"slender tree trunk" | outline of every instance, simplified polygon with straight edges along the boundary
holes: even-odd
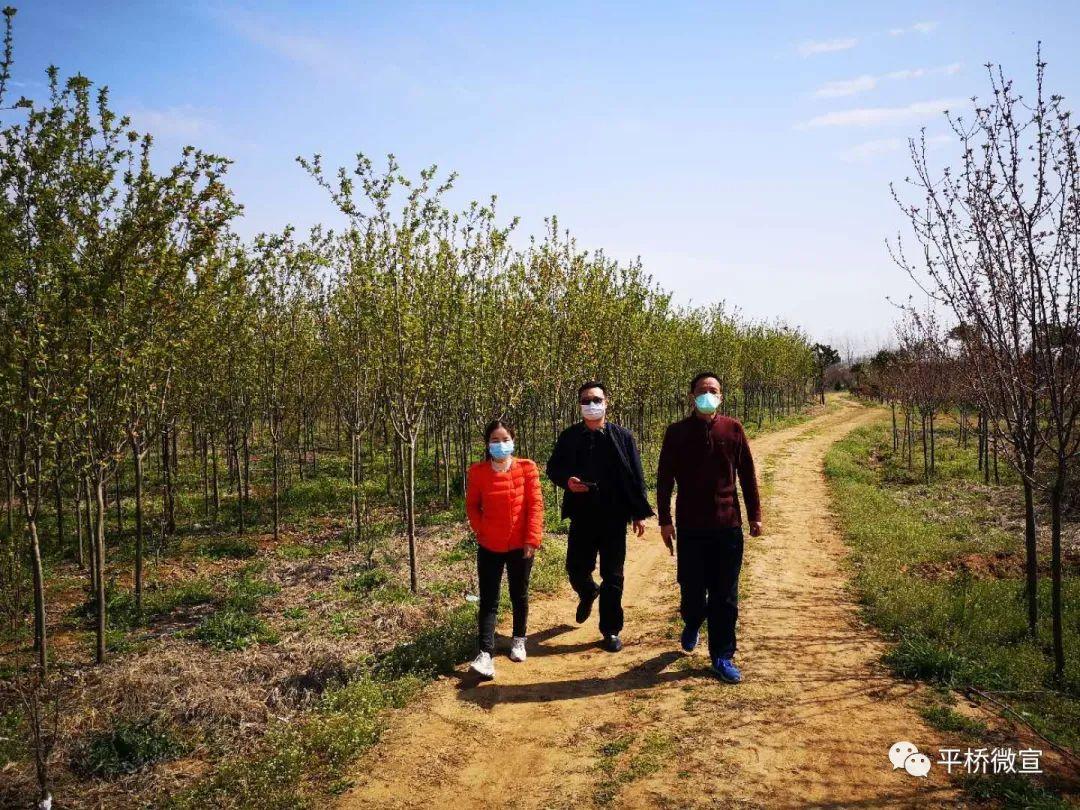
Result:
[[[97,575],[96,531],[93,518],[93,502],[89,475],[84,475],[82,481],[84,493],[86,538],[89,547],[90,557],[89,571],[91,587],[90,589],[94,599],[96,599]]]
[[[245,516],[240,455],[240,447],[233,441],[232,455],[235,462],[236,474],[236,487],[238,514],[239,530],[242,534],[245,530]]]
[[[1028,613],[1028,628],[1032,639],[1037,638],[1037,628],[1038,614],[1036,520],[1033,487],[1030,481],[1034,471],[1034,460],[1025,461],[1025,474],[1023,483],[1025,506],[1025,556],[1026,594]]]
[[[279,539],[279,442],[277,434],[277,430],[272,424],[271,428],[272,450],[272,508],[273,536],[275,544]]]
[[[355,428],[350,431],[351,465],[350,463],[351,504],[352,531],[349,536],[347,550],[351,552],[360,544],[360,519],[358,473],[360,437]]]
[[[216,449],[216,441],[211,434],[209,441],[211,449],[211,484],[213,511],[213,522],[216,528],[220,507],[220,496],[218,466],[218,457]]]
[[[1063,682],[1065,671],[1065,657],[1063,639],[1062,563],[1061,559],[1062,517],[1063,500],[1066,477],[1066,470],[1063,464],[1059,464],[1056,481],[1051,493],[1051,601],[1053,649],[1056,681]]]
[[[59,443],[56,447],[54,477],[54,502],[56,521],[56,535],[57,549],[63,552],[64,548],[64,516],[63,493],[63,479],[61,469],[62,449]]]
[[[143,607],[143,560],[144,552],[143,501],[143,455],[141,439],[133,431],[129,436],[133,459],[135,486],[135,560],[134,581],[136,614],[141,619]]]
[[[200,447],[198,452],[201,452],[202,462],[202,481],[204,514],[204,520],[209,524],[211,517],[209,487],[209,458],[207,433],[203,432],[201,436]]]
[[[84,537],[82,515],[82,502],[80,481],[76,477],[74,489],[74,522],[76,527],[77,543],[76,549],[77,559],[77,564],[80,569],[85,569],[85,564]]]
[[[46,613],[42,559],[35,511],[27,504],[24,510],[30,546],[33,582],[34,600],[34,645],[38,655],[38,665],[43,678],[47,672],[47,650]]]
[[[117,537],[121,537],[123,533],[122,498],[121,486],[122,464],[118,463],[115,475],[115,499],[116,515]]]
[[[246,505],[250,505],[250,450],[249,431],[245,430],[242,437],[243,455],[243,495]]]
[[[99,466],[96,476],[96,502],[97,510],[96,527],[97,531],[96,542],[97,573],[96,594],[96,659],[99,664],[105,661],[106,618],[105,579],[105,558],[106,484],[103,472]]]
[[[416,439],[415,434],[411,433],[408,442],[403,442],[406,446],[407,463],[406,476],[406,511],[409,552],[410,578],[410,586],[413,593],[418,593],[419,585],[418,567],[416,546],[415,499],[415,469]]]

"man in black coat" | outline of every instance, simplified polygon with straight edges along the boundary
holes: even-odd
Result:
[[[608,392],[601,382],[591,381],[581,386],[578,395],[583,421],[574,424],[560,434],[546,468],[549,479],[564,490],[562,516],[570,519],[566,565],[571,584],[579,596],[576,620],[582,624],[590,616],[593,603],[599,597],[599,626],[605,649],[616,653],[623,647],[619,636],[623,626],[622,598],[627,526],[631,521],[638,537],[644,533],[644,520],[654,514],[647,497],[639,452],[631,431],[606,421]],[[602,585],[597,585],[593,578],[598,556]]]

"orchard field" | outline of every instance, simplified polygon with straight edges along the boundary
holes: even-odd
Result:
[[[992,70],[990,100],[954,131],[961,159],[942,174],[927,159],[926,141],[911,140],[912,176],[893,192],[909,231],[888,249],[932,303],[902,306],[894,343],[862,358],[841,355],[794,324],[750,318],[729,303],[682,305],[646,266],[579,244],[556,216],[528,225],[502,213],[495,198],[459,205],[454,174],[434,167],[410,173],[392,156],[331,167],[316,153],[295,161],[324,199],[327,225],[241,237],[243,210],[230,187],[230,158],[192,147],[167,155],[87,76],[48,71],[46,94],[16,98],[14,10],[7,9],[0,103],[0,806],[229,808],[510,806],[739,807],[1073,806],[1080,781],[1080,590],[1080,138],[1061,97],[1043,92],[1044,64],[1037,63],[1037,97],[1024,101]],[[516,427],[516,453],[544,464],[560,431],[579,420],[578,385],[601,379],[610,391],[609,418],[636,434],[650,491],[665,427],[689,413],[688,381],[709,369],[723,387],[722,411],[747,427],[764,494],[765,535],[748,540],[741,587],[740,660],[750,677],[736,688],[720,689],[702,656],[680,654],[676,568],[653,521],[627,552],[627,647],[619,657],[599,652],[592,628],[573,626],[558,489],[544,481],[545,534],[534,571],[529,666],[502,664],[497,682],[479,684],[465,672],[476,643],[476,542],[463,513],[467,467],[484,457],[483,425],[499,416]],[[1040,749],[1040,773],[911,776],[886,767],[888,746],[905,739],[942,747]]]

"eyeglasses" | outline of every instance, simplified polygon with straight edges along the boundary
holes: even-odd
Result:
[[[583,405],[593,404],[596,405],[603,404],[604,400],[600,397],[594,397],[590,398],[584,398],[580,400],[580,404]]]

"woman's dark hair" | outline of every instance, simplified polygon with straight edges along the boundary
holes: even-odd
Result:
[[[704,371],[697,374],[690,383],[689,389],[692,394],[698,382],[704,379],[711,378],[716,379],[719,384],[720,382],[720,378],[716,373],[709,371]]]
[[[517,438],[514,430],[510,423],[505,420],[500,418],[496,418],[488,423],[484,430],[484,442],[485,446],[484,453],[486,459],[490,460],[491,458],[488,446],[492,433],[500,427],[504,428],[509,434],[512,440]]]

